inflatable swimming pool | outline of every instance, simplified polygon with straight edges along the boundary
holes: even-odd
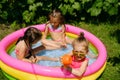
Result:
[[[82,77],[77,77],[71,74],[64,74],[60,67],[54,68],[56,67],[42,66],[37,64],[33,64],[26,62],[21,61],[14,58],[9,55],[9,52],[14,49],[14,47],[13,49],[14,44],[19,37],[23,35],[26,28],[22,29],[19,30],[14,32],[7,36],[3,39],[1,40],[0,45],[0,67],[5,75],[11,80],[18,80],[16,79],[23,80],[64,80],[93,80],[97,79],[104,70],[106,65],[106,60],[107,56],[106,49],[103,43],[95,36],[89,32],[83,29],[70,25],[66,24],[66,28],[67,32],[66,34],[70,37],[76,37],[81,31],[85,33],[85,37],[88,39],[92,46],[91,48],[95,50],[93,51],[97,51],[98,55],[98,57],[92,64],[88,66],[86,71],[83,75]],[[42,31],[44,31],[45,25],[46,24],[41,24],[37,25],[32,25]]]

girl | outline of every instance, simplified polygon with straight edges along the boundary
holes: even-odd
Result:
[[[16,44],[15,51],[17,59],[28,62],[33,63],[34,63],[39,60],[50,60],[54,61],[58,60],[55,58],[51,58],[43,56],[38,56],[36,57],[35,55],[38,51],[43,50],[46,48],[43,46],[42,45],[34,49],[32,49],[32,44],[33,44],[40,40],[42,36],[42,34],[37,28],[31,27],[29,28],[25,31],[24,36],[19,38]]]
[[[69,43],[71,44],[72,42],[72,40],[68,39],[65,34],[65,29],[64,18],[61,12],[60,11],[55,9],[55,10],[52,11],[49,15],[49,21],[47,22],[43,37],[42,38],[43,41],[42,41],[44,45],[50,46],[52,48],[50,49],[55,49],[63,47],[67,47],[66,44]],[[53,40],[47,40],[46,38],[48,34],[50,34],[52,39]]]
[[[64,67],[63,68],[68,70],[69,71],[73,74],[77,76],[82,76],[84,72],[85,72],[88,65],[88,58],[87,60],[86,56],[88,52],[88,41],[85,39],[83,31],[82,33],[80,33],[79,37],[73,41],[72,46],[73,44],[73,50],[70,54],[72,58],[72,60],[71,64]]]

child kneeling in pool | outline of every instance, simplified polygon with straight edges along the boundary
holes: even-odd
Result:
[[[72,59],[71,64],[67,65],[64,66],[64,64],[63,64],[63,68],[69,71],[73,74],[77,76],[82,76],[84,72],[85,72],[88,65],[88,58],[87,60],[86,56],[88,52],[88,47],[89,43],[88,42],[84,36],[84,35],[83,31],[82,34],[81,32],[78,38],[74,40],[72,44],[73,48],[72,52],[69,53],[70,56],[71,54]],[[62,58],[61,61],[62,63]]]
[[[41,39],[42,35],[41,31],[34,27],[31,27],[29,28],[25,31],[24,36],[20,37],[17,42],[16,44],[15,51],[17,59],[28,62],[33,63],[34,63],[39,60],[45,60],[58,61],[57,58],[52,58],[44,56],[35,56],[35,54],[39,51],[44,50],[46,47],[42,45],[36,48],[32,49],[32,44],[36,43]]]

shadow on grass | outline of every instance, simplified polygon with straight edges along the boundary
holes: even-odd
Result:
[[[0,80],[8,80],[3,73],[1,69],[0,70]]]
[[[119,68],[118,71],[120,74],[120,66],[118,67],[117,64],[119,64],[120,65],[120,52],[117,53],[118,55],[114,57],[110,57],[108,60],[108,63],[109,61],[112,65],[113,66],[117,66],[117,68]],[[110,33],[110,36],[115,37],[119,45],[120,43],[120,29],[116,29],[114,32]]]
[[[105,70],[102,72],[102,74],[95,80],[99,80],[102,76]],[[108,80],[110,79],[106,77],[106,80]]]
[[[115,65],[120,64],[120,54],[118,52],[119,55],[116,57],[112,57],[108,59],[108,62],[112,63],[112,66],[117,66]]]
[[[117,40],[120,45],[120,29],[118,29],[112,33],[111,32],[111,36],[116,37]]]
[[[120,54],[118,52],[119,55],[116,57],[112,57],[108,59],[108,62],[110,62],[114,68],[116,65],[117,69],[118,67],[117,72],[120,73],[120,66],[117,65],[120,65]]]

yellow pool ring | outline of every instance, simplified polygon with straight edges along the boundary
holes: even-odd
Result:
[[[80,79],[81,78],[56,78],[44,76],[37,75],[25,72],[15,69],[7,65],[1,61],[0,60],[1,69],[4,71],[8,74],[9,74],[14,77],[20,80],[94,80],[98,78],[99,76],[104,70],[106,66],[106,62],[101,68],[101,69],[96,72],[95,73],[88,76],[85,76]]]

